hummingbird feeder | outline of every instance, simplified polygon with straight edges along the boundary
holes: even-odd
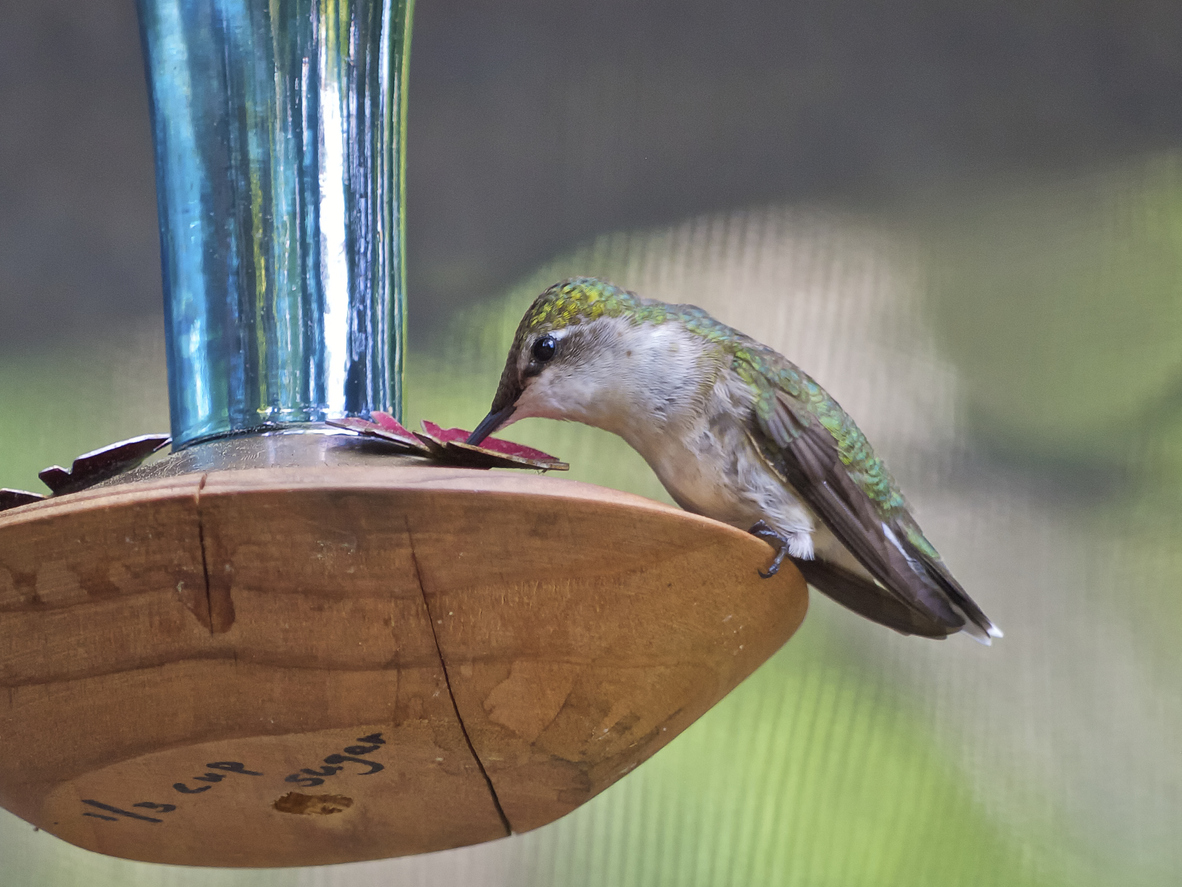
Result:
[[[171,456],[118,475],[164,441],[142,438],[42,474],[55,495],[0,494],[0,727],[0,804],[36,826],[83,848],[140,861],[203,866],[298,866],[381,858],[457,847],[539,827],[571,811],[649,757],[725,695],[790,637],[804,617],[808,593],[799,573],[787,566],[770,582],[758,576],[767,545],[740,530],[631,495],[563,480],[456,466],[530,462],[545,454],[467,453],[440,428],[418,437],[400,430],[404,325],[402,197],[410,0],[276,0],[270,4],[140,0],[157,167],[172,432]]]

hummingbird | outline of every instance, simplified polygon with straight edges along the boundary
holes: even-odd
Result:
[[[675,502],[684,509],[748,531],[771,544],[775,555],[761,575],[769,579],[788,557],[812,586],[856,613],[904,634],[941,638],[962,630],[985,644],[1003,635],[959,585],[915,520],[895,482],[854,421],[817,382],[781,354],[717,320],[698,307],[650,300],[596,278],[572,278],[553,285],[535,299],[519,324],[490,409],[466,442],[477,445],[496,430],[528,416],[575,421],[618,434],[644,458]]]

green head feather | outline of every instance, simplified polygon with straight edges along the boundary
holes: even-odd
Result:
[[[514,341],[515,351],[528,339],[543,333],[607,317],[622,317],[634,324],[658,324],[673,320],[679,321],[690,331],[718,344],[740,347],[746,342],[762,348],[734,329],[719,322],[701,309],[691,305],[670,304],[643,298],[606,281],[588,277],[576,277],[557,283],[538,296],[521,321]]]
[[[526,337],[591,321],[604,317],[617,317],[631,314],[654,304],[608,282],[594,278],[578,277],[557,283],[538,296],[521,321],[517,336],[518,343]]]

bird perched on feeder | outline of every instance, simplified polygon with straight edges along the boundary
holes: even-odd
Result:
[[[812,378],[774,350],[725,325],[695,306],[669,304],[643,298],[596,278],[575,278],[556,284],[536,298],[519,325],[489,413],[467,439],[471,445],[520,418],[540,417],[581,422],[619,435],[643,456],[674,500],[684,509],[745,529],[769,542],[777,551],[764,577],[774,575],[787,555],[810,584],[853,611],[902,633],[941,638],[962,630],[986,644],[1002,634],[963,590],[921,531],[890,474],[849,415]]]

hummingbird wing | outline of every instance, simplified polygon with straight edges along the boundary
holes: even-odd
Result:
[[[769,348],[765,353],[736,355],[736,363],[748,355],[756,359],[746,367],[735,366],[758,389],[751,440],[769,467],[789,485],[877,581],[877,585],[839,566],[818,561],[798,563],[807,580],[829,596],[863,616],[904,633],[940,638],[963,628],[982,641],[1001,634],[956,581],[911,516],[892,478],[853,421],[818,384]]]

